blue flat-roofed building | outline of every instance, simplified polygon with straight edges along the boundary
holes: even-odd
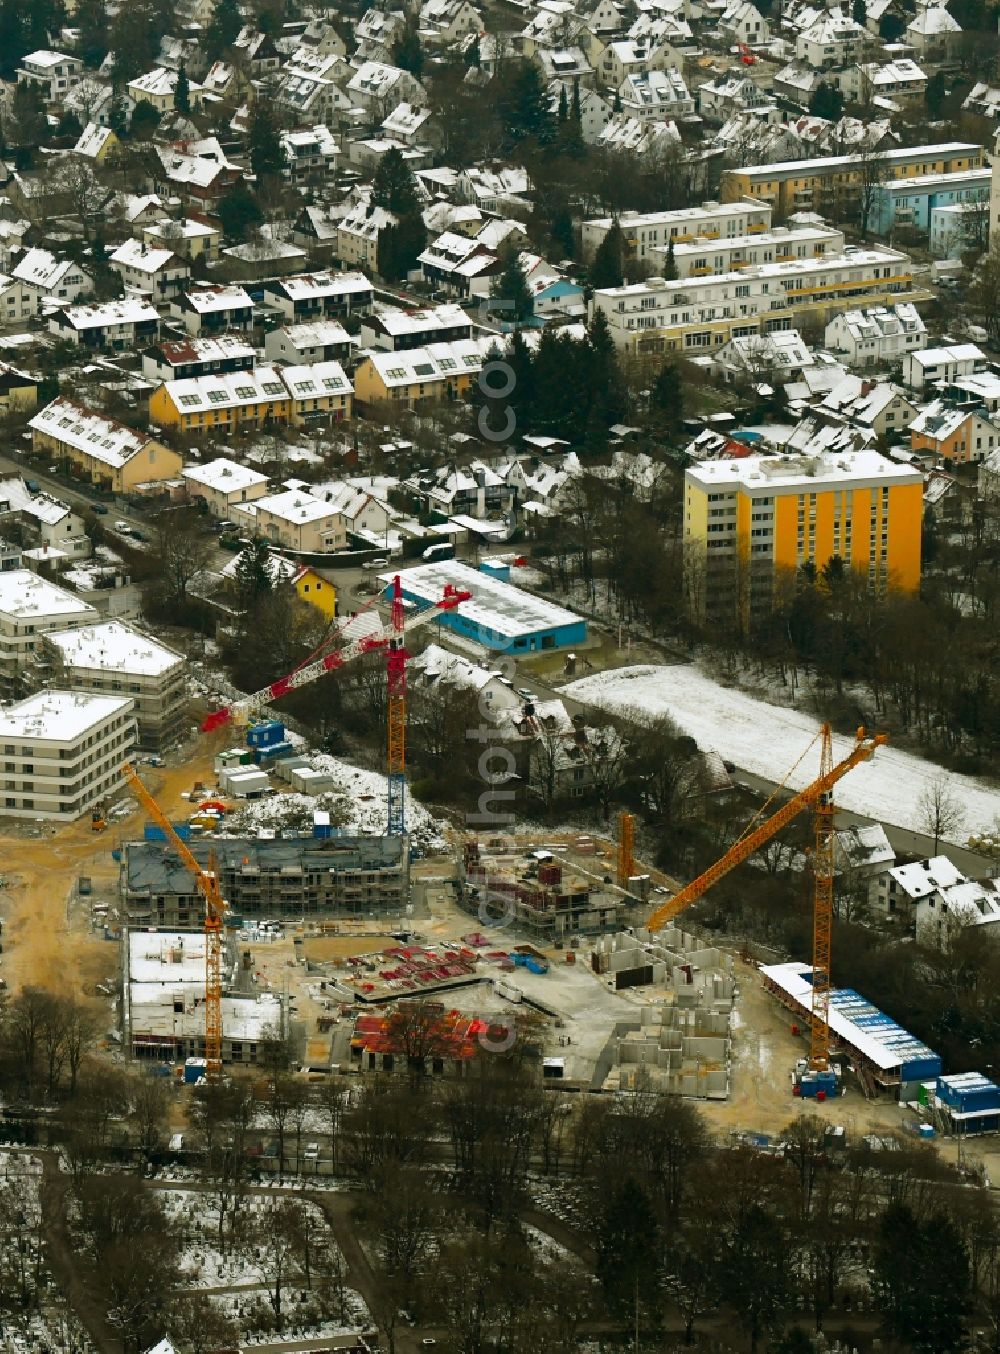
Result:
[[[400,577],[404,599],[419,606],[430,605],[441,600],[449,583],[456,590],[469,592],[471,597],[454,608],[441,611],[439,625],[496,652],[526,653],[584,645],[587,639],[587,621],[571,611],[528,593],[509,583],[453,559],[437,561],[402,571]],[[395,571],[379,575],[384,585],[391,586]]]

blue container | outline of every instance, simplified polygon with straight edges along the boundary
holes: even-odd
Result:
[[[155,823],[147,822],[144,826],[144,840],[150,842],[164,842],[168,839],[164,829]],[[191,829],[188,823],[175,823],[172,826],[178,837],[185,841],[191,840]]]
[[[802,1098],[813,1099],[821,1092],[828,1099],[837,1095],[837,1083],[836,1074],[832,1071],[806,1073],[802,1078],[800,1085],[800,1094]]]
[[[119,848],[111,851],[113,861],[119,863],[122,861],[123,855],[122,850]]]
[[[191,1085],[197,1084],[207,1073],[207,1063],[204,1058],[190,1057],[184,1063],[184,1083]]]
[[[247,731],[247,745],[256,749],[263,749],[285,741],[285,726],[281,722],[272,720],[253,725]]]

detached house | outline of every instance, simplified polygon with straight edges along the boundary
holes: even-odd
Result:
[[[175,143],[169,146],[154,146],[159,162],[159,171],[157,175],[157,192],[167,196],[175,195],[210,208],[225,191],[241,180],[243,172],[229,161],[216,137],[207,137],[198,140]]]
[[[926,327],[915,306],[906,302],[893,306],[847,311],[834,317],[825,328],[824,345],[836,353],[845,355],[851,367],[860,367],[901,362],[906,353],[919,349],[926,340]]]
[[[39,89],[45,102],[51,105],[60,103],[65,96],[82,78],[83,63],[79,58],[50,50],[40,49],[25,56],[16,72],[17,84],[32,84]]]
[[[27,251],[17,263],[12,272],[13,281],[24,284],[26,295],[33,295],[35,302],[34,313],[40,313],[44,301],[69,303],[92,292],[93,284],[89,275],[77,264],[71,260],[59,258],[47,250],[38,247]]]
[[[975,410],[956,406],[940,398],[933,401],[914,419],[909,428],[912,451],[929,450],[939,457],[955,464],[980,463],[1000,445],[1000,428]]]
[[[178,295],[190,279],[190,265],[169,249],[157,247],[134,239],[130,239],[109,255],[108,262],[111,269],[119,275],[126,288],[146,293],[160,299]]]
[[[256,500],[266,495],[268,484],[267,476],[223,456],[205,464],[186,467],[182,473],[190,497],[203,499],[213,516],[220,520],[228,519],[233,509],[240,504]]]

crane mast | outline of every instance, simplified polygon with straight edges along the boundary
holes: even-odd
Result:
[[[408,656],[404,647],[405,617],[400,576],[396,574],[392,585],[391,608],[391,633],[386,658],[387,682],[387,835],[402,837],[405,833],[405,747],[406,725],[406,661]]]
[[[196,885],[204,900],[204,932],[206,947],[205,1017],[205,1049],[206,1073],[209,1080],[216,1080],[221,1075],[222,1059],[222,966],[223,928],[226,905],[221,895],[216,870],[206,871],[176,831],[173,825],[142,781],[132,764],[125,764],[121,773],[141,805],[162,830],[194,877]]]
[[[868,735],[862,727],[856,731],[854,747],[846,757],[834,764],[831,725],[824,723],[820,731],[821,763],[819,776],[752,830],[746,832],[721,858],[653,912],[646,925],[655,932],[699,899],[738,864],[744,862],[806,808],[814,809],[815,850],[813,863],[814,885],[813,935],[813,997],[810,1021],[810,1070],[825,1073],[829,1068],[829,1016],[834,866],[834,785],[857,765],[872,758],[877,748],[889,741],[886,734]]]

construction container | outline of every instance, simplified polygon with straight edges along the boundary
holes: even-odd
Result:
[[[184,1069],[184,1084],[194,1085],[207,1076],[207,1062],[205,1058],[190,1057],[185,1060]]]
[[[286,741],[286,732],[284,724],[275,720],[271,720],[258,723],[249,727],[247,731],[247,743],[249,747],[256,749],[263,749]]]
[[[562,878],[562,867],[559,863],[549,862],[540,865],[538,871],[538,879],[540,884],[548,886],[557,886],[561,884]]]
[[[78,877],[78,893],[81,897],[90,895],[92,891],[92,884],[91,877],[82,875]]]
[[[328,839],[332,837],[332,828],[330,820],[330,812],[323,810],[316,810],[313,815],[313,837],[317,839]]]
[[[226,769],[220,773],[220,783],[226,792],[237,797],[250,797],[259,795],[270,788],[269,777],[262,771],[245,767]]]

